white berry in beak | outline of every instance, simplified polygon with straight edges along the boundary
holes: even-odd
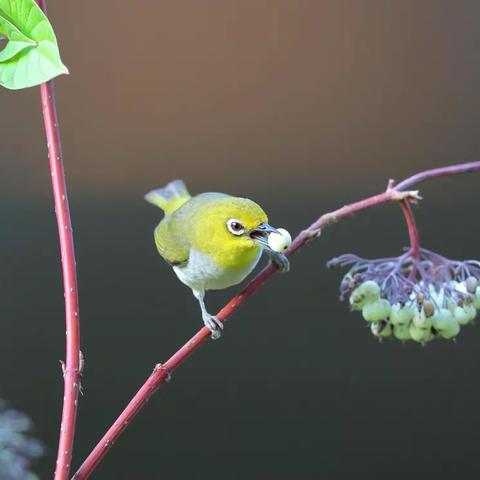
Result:
[[[282,252],[286,250],[292,243],[292,239],[290,234],[286,229],[279,228],[277,231],[278,233],[273,232],[269,234],[268,239],[268,244],[271,249],[276,252]]]

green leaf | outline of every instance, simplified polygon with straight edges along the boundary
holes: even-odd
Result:
[[[52,27],[47,18],[34,0],[0,0],[0,39],[3,35],[8,39],[8,43],[0,53],[0,85],[10,89],[19,89],[34,86],[47,81],[59,75],[69,73],[60,58],[57,41]]]
[[[37,42],[29,38],[25,35],[13,24],[6,18],[2,17],[0,12],[0,33],[10,40],[5,47],[0,53],[0,62],[10,59],[22,50],[29,47],[36,46]]]

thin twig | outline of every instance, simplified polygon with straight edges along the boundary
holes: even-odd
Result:
[[[410,242],[411,253],[413,257],[418,258],[420,251],[420,242],[419,233],[416,224],[412,209],[407,200],[399,202],[399,203],[405,218],[408,230]]]
[[[59,235],[64,288],[66,333],[66,362],[62,366],[64,381],[64,393],[62,415],[55,473],[54,480],[68,480],[69,476],[75,432],[78,397],[80,385],[80,334],[76,266],[73,237],[69,208],[63,162],[59,124],[57,116],[53,80],[40,85],[43,118],[45,128],[48,151],[56,216]],[[45,11],[47,6],[44,0],[37,0],[38,5]]]
[[[383,203],[394,201],[398,201],[407,200],[416,201],[420,199],[418,191],[409,191],[407,192],[396,189],[387,188],[386,192],[373,196],[343,207],[335,211],[324,214],[305,231],[301,233],[307,232],[307,236],[312,239],[320,235],[321,232],[324,227],[345,217],[350,216],[358,212],[369,209]]]
[[[437,178],[443,176],[447,176],[466,173],[471,173],[480,169],[480,161],[473,162],[453,165],[423,171],[404,180],[395,186],[395,190],[403,191],[428,179],[433,178]]]

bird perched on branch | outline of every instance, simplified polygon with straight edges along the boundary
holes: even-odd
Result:
[[[227,288],[241,282],[254,268],[265,249],[281,271],[289,271],[289,260],[279,252],[290,246],[291,239],[287,231],[270,226],[266,214],[259,205],[249,199],[236,197],[221,193],[203,193],[192,197],[182,180],[174,180],[164,187],[151,191],[145,195],[145,199],[163,210],[165,215],[154,231],[155,242],[160,255],[169,263],[180,280],[191,288],[200,305],[204,324],[210,329],[212,338],[218,338],[223,325],[221,321],[207,312],[204,302],[204,295],[207,290]]]

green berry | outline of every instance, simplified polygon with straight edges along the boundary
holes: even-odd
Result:
[[[413,317],[413,310],[411,307],[403,306],[399,303],[395,303],[391,309],[390,320],[393,325],[404,325],[409,324]]]
[[[477,312],[475,308],[472,304],[467,304],[469,305],[465,305],[464,308],[466,310],[468,315],[470,319],[469,321],[473,321],[476,318]]]
[[[480,309],[480,287],[477,287],[474,296],[473,301],[473,305],[476,309]]]
[[[425,343],[429,341],[433,340],[434,336],[430,328],[419,328],[417,327],[412,323],[409,330],[412,339],[417,342],[421,343]]]
[[[413,324],[416,328],[421,329],[427,329],[431,327],[432,325],[432,318],[427,316],[423,308],[419,310],[416,307],[414,310],[413,320]]]
[[[450,339],[454,337],[458,334],[460,330],[460,326],[458,322],[452,317],[452,322],[449,323],[446,327],[441,330],[438,331],[439,335],[445,339]]]
[[[408,324],[396,324],[398,325],[394,325],[393,330],[394,336],[399,340],[406,341],[404,340],[409,340],[412,338],[409,331],[410,327]]]
[[[457,305],[453,300],[446,300],[446,306],[452,314],[452,316],[454,312]]]
[[[360,292],[364,294],[366,298],[368,298],[372,300],[377,300],[380,296],[380,287],[377,282],[373,281],[369,280],[371,281],[366,281],[361,284],[358,288]]]
[[[380,295],[380,286],[376,282],[372,281],[365,281],[356,288],[351,294],[349,300],[353,310],[360,310],[368,303],[374,302],[379,299]]]
[[[392,334],[392,329],[391,324],[383,321],[379,321],[381,322],[372,322],[370,326],[372,334],[376,336],[381,338],[391,336]]]
[[[466,289],[468,293],[474,294],[475,293],[478,286],[478,281],[476,277],[471,276],[466,279],[465,284]]]
[[[437,330],[442,331],[451,328],[451,323],[457,323],[449,309],[442,308],[437,310],[432,318],[433,327]]]
[[[475,318],[476,314],[475,308],[471,305],[464,305],[463,307],[457,306],[454,310],[453,314],[457,322],[461,325],[466,325]]]
[[[349,298],[349,302],[351,307],[351,310],[357,311],[361,311],[366,302],[365,303],[365,299],[359,296],[355,295],[355,291],[353,291]]]
[[[371,303],[365,304],[362,310],[363,317],[367,321],[373,322],[377,322],[388,318],[391,312],[391,305],[387,300],[383,299],[378,300]]]

